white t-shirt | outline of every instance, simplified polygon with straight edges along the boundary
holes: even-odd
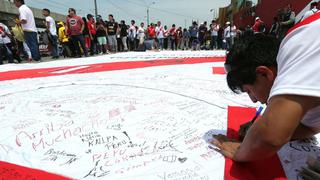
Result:
[[[231,28],[232,27],[228,26],[224,29],[224,37],[226,38],[230,38],[231,36]]]
[[[8,36],[2,37],[2,35],[6,34],[4,33],[11,34],[7,26],[2,23],[0,23],[0,44],[6,44],[11,43],[11,41],[9,37]]]
[[[160,39],[164,38],[164,28],[162,26],[158,27],[157,25],[155,32],[156,30],[157,38]]]
[[[138,33],[137,37],[138,39],[146,37],[145,36],[145,29],[144,28],[140,26],[138,29]]]
[[[234,37],[236,36],[236,31],[237,29],[235,25],[234,24],[231,28],[231,36]]]
[[[57,34],[56,24],[54,20],[51,16],[48,16],[45,18],[46,22],[50,23],[49,24],[49,30],[51,34],[51,35],[56,36]]]
[[[218,36],[218,31],[220,27],[217,23],[216,25],[212,25],[211,34],[211,36]]]
[[[128,30],[128,37],[133,39],[137,37],[136,36],[137,34],[135,25],[131,25],[129,29]]]
[[[25,24],[21,24],[22,28],[24,31],[37,32],[37,27],[36,29],[35,21],[33,13],[30,8],[25,5],[21,5],[23,6],[20,6],[19,11],[20,16],[20,20],[25,20],[28,22]]]
[[[319,35],[320,19],[319,19],[309,24],[303,25],[295,29],[284,38],[281,44],[277,58],[278,68],[278,74],[271,90],[269,99],[274,96],[287,94],[290,95],[297,95],[317,97],[320,99],[320,77],[319,73],[320,67],[320,40]],[[301,123],[316,130],[320,130],[320,106],[308,111],[302,120]]]

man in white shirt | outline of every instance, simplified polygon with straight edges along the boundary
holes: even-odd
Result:
[[[164,44],[164,30],[163,26],[162,26],[160,21],[158,21],[157,24],[156,31],[155,29],[157,37],[159,44],[159,49],[163,50]]]
[[[140,25],[139,29],[138,27],[137,37],[138,41],[139,39],[138,49],[142,49],[144,45],[145,35],[145,31],[146,31],[144,27],[144,23],[142,22]]]
[[[14,0],[14,3],[17,8],[19,8],[19,20],[15,22],[21,26],[24,32],[24,35],[25,41],[30,49],[32,56],[33,59],[40,62],[41,58],[39,50],[39,46],[37,36],[37,30],[33,13],[30,8],[25,5],[24,0]]]
[[[224,30],[224,39],[223,41],[225,45],[224,49],[230,50],[229,49],[231,48],[231,42],[232,44],[231,39],[231,24],[230,22],[226,22],[226,26]]]
[[[318,3],[319,2],[312,2],[310,5],[310,10],[306,12],[303,16],[301,20],[302,21],[312,15],[318,12],[320,10],[317,9]]]
[[[6,55],[7,58],[9,63],[14,63],[13,58],[12,50],[11,45],[11,41],[9,36],[11,35],[11,34],[7,26],[2,23],[0,23],[0,65],[3,64],[3,55]]]
[[[54,20],[50,15],[50,10],[48,9],[43,9],[42,11],[43,15],[45,18],[46,32],[48,33],[49,37],[49,41],[52,47],[52,59],[58,59],[59,57],[58,46],[57,39],[58,41],[57,32],[56,24]]]
[[[231,29],[231,47],[234,43],[234,39],[236,38],[237,32],[237,28],[232,22]]]
[[[320,55],[320,39],[318,34],[320,25],[320,14],[317,13],[305,21],[294,26],[288,33],[281,43],[274,37],[258,34],[254,36],[249,40],[237,43],[228,53],[225,67],[228,73],[227,78],[228,84],[231,89],[236,92],[246,92],[254,103],[258,101],[267,104],[267,108],[261,118],[252,125],[242,142],[230,140],[223,135],[215,136],[214,144],[219,148],[221,153],[227,157],[239,162],[254,161],[260,160],[275,155],[280,148],[291,140],[296,140],[308,138],[320,132],[320,78],[319,73],[320,65],[319,61]]]
[[[136,46],[136,40],[137,32],[135,22],[134,20],[131,20],[131,24],[128,30],[128,36],[130,49],[131,51],[135,50]]]
[[[218,41],[217,43],[218,37],[218,32],[220,27],[219,24],[217,24],[216,20],[213,20],[211,26],[210,31],[211,29],[211,34],[212,40],[211,49],[218,49]]]

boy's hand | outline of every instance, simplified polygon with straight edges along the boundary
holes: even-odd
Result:
[[[249,122],[246,123],[241,125],[240,128],[239,133],[238,131],[239,139],[242,141],[243,140],[247,132],[253,124],[250,120]]]
[[[219,148],[219,152],[226,157],[231,159],[234,160],[235,160],[235,155],[238,149],[241,144],[238,140],[233,139],[229,139],[227,136],[219,134],[220,135],[214,135],[212,136],[216,139],[211,142],[211,143],[218,148]]]

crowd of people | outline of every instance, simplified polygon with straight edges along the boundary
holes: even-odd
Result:
[[[97,54],[122,52],[131,51],[160,50],[202,50],[225,49],[229,48],[236,33],[236,27],[231,25],[229,21],[226,25],[224,30],[216,21],[212,19],[212,23],[208,26],[206,21],[199,25],[195,22],[188,28],[177,27],[174,23],[169,27],[166,25],[162,25],[161,21],[147,25],[146,27],[142,21],[139,25],[133,19],[128,25],[123,19],[118,23],[112,14],[108,15],[108,20],[104,20],[101,16],[94,18],[94,16],[90,14],[84,17],[77,16],[75,9],[71,8],[70,7],[66,22],[58,22],[58,38],[63,47],[64,56],[81,56],[83,53],[85,56]]]
[[[45,8],[42,11],[44,18],[45,32],[38,33],[32,9],[25,5],[24,0],[14,0],[15,5],[19,11],[19,15],[15,20],[16,26],[10,29],[3,23],[0,24],[0,34],[1,53],[0,65],[3,63],[3,58],[7,58],[9,63],[14,63],[14,58],[19,62],[23,61],[20,57],[21,54],[29,61],[41,61],[41,54],[39,50],[39,41],[43,44],[49,45],[52,59],[57,59],[61,56],[68,57],[75,57],[90,56],[98,54],[104,54],[129,51],[162,50],[200,50],[229,49],[236,35],[236,27],[227,22],[225,27],[220,26],[214,19],[210,25],[205,22],[199,25],[195,22],[188,28],[177,27],[174,23],[170,26],[162,25],[161,21],[147,25],[142,22],[138,24],[133,20],[128,24],[122,19],[118,24],[111,13],[106,21],[100,16],[95,17],[89,13],[86,17],[79,17],[74,8],[69,8],[67,17],[65,22],[56,22],[50,15],[50,10]]]
[[[272,35],[281,40],[282,40],[289,29],[294,26],[295,22],[295,13],[292,9],[292,5],[290,4],[288,4],[285,8],[281,9],[278,10],[278,14],[273,18],[273,22],[269,31],[267,32],[266,30],[266,26],[262,19],[261,19],[258,17],[256,17],[254,25],[253,24],[252,29],[253,33],[257,33],[264,32],[262,33],[268,33]],[[246,30],[247,30],[251,27],[247,27]]]
[[[281,40],[283,39],[290,28],[291,28],[297,23],[304,20],[310,16],[314,14],[319,12],[318,7],[319,3],[315,1],[310,4],[310,10],[304,13],[304,15],[299,19],[297,19],[296,14],[293,10],[292,8],[292,4],[288,4],[287,6],[282,9],[279,9],[277,14],[273,19],[273,21],[269,31],[266,31],[266,24],[258,17],[256,17],[254,25],[252,27],[248,26],[243,30],[248,34],[257,33],[261,33],[261,32],[265,33],[270,34]]]
[[[104,19],[100,16],[95,17],[89,13],[86,17],[79,17],[74,8],[69,8],[65,22],[56,22],[50,15],[50,9],[43,9],[44,23],[46,27],[46,31],[38,34],[33,13],[31,9],[25,5],[24,0],[14,0],[14,3],[19,10],[19,16],[15,21],[17,25],[10,30],[5,24],[0,23],[0,45],[2,54],[0,58],[1,65],[5,56],[9,63],[14,63],[14,59],[21,63],[20,54],[24,54],[25,59],[39,61],[41,60],[41,55],[39,51],[39,40],[49,48],[53,59],[57,59],[61,56],[68,57],[86,57],[98,54],[104,54],[131,51],[160,50],[213,50],[218,49],[229,50],[234,43],[239,39],[259,33],[271,34],[281,40],[289,29],[295,24],[295,14],[290,4],[283,9],[279,9],[277,16],[274,19],[270,29],[267,31],[266,25],[261,18],[257,16],[253,24],[238,28],[231,21],[224,24],[219,24],[217,20],[213,19],[209,25],[206,21],[200,24],[194,21],[189,28],[177,27],[174,23],[170,26],[164,25],[160,21],[146,25],[142,22],[137,24],[133,19],[129,24],[122,20],[118,23],[112,14],[108,15],[108,19]],[[317,6],[318,2],[313,2],[310,9],[302,18],[302,20],[313,14],[318,12]]]

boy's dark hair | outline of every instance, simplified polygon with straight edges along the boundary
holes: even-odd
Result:
[[[257,74],[256,73],[256,69],[258,66],[277,67],[276,59],[279,49],[280,45],[280,41],[274,37],[260,33],[253,36],[237,41],[232,47],[227,55],[227,58],[225,64],[225,68],[227,72],[227,82],[229,87],[233,92],[238,93],[243,92],[242,86],[246,84],[252,84],[255,82]]]
[[[16,0],[16,1],[22,3],[20,4],[25,4],[24,0]]]
[[[45,8],[42,10],[45,11],[50,15],[50,13],[51,13],[49,9]]]
[[[108,16],[113,18],[113,15],[112,14],[108,14],[110,15]]]

